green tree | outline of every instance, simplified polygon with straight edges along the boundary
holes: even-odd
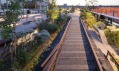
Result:
[[[19,64],[19,65],[23,65],[27,62],[28,56],[28,55],[25,50],[21,48],[22,49],[18,50],[17,54],[16,58],[17,56],[17,60]]]
[[[4,60],[0,59],[0,70],[3,71],[4,71],[4,67],[5,69],[4,64]]]
[[[12,38],[12,43],[11,44],[13,48],[13,51],[15,51],[14,53],[16,54],[16,39],[17,41],[16,36],[16,31],[15,33],[16,23],[17,23],[19,19],[18,16],[19,16],[21,12],[20,8],[21,8],[18,1],[11,1],[11,5],[10,6],[6,12],[6,14],[4,17],[3,15],[4,21],[0,22],[0,27],[2,30],[1,34],[4,39]],[[12,51],[11,55],[13,53]]]
[[[54,23],[54,21],[58,19],[59,15],[59,10],[56,9],[58,8],[55,1],[56,0],[52,0],[52,1],[49,5],[49,9],[47,13],[48,17],[52,20],[52,23]]]
[[[75,7],[72,5],[70,12],[73,13],[75,11]]]

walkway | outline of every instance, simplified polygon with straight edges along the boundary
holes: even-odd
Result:
[[[63,44],[62,49],[56,64],[55,71],[98,71],[96,65],[95,66],[95,61],[92,55],[90,47],[84,31],[81,24],[79,22],[79,13],[75,12],[76,13],[72,14],[72,20],[71,22],[68,30]]]
[[[90,28],[89,30],[88,28],[88,32],[91,36],[93,40],[97,47],[98,48],[99,48],[106,57],[108,49],[111,53],[113,53],[116,58],[119,58],[119,57],[112,47],[108,44],[106,43],[108,42],[105,42],[104,43],[103,39],[104,37],[101,39],[103,40],[100,39],[98,37],[94,30]],[[115,71],[117,71],[117,67],[116,69],[115,64],[110,61],[111,64],[114,70]],[[102,35],[100,32],[101,36],[103,36],[105,36],[103,35],[105,34]],[[102,41],[103,41],[102,43],[101,40]]]

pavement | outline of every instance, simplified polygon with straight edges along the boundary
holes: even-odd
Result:
[[[36,14],[29,14],[28,16],[26,15],[24,15],[18,17],[23,19],[19,19],[21,20],[16,24],[19,25],[20,25],[28,21],[34,21],[36,19],[43,19],[43,20],[47,19],[46,15],[38,13]],[[22,18],[23,16],[24,18]]]

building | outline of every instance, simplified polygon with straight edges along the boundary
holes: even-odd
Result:
[[[2,6],[2,5],[7,2],[5,1],[7,0],[0,0],[0,10]]]
[[[64,8],[67,9],[68,8],[66,3],[65,5],[64,3]]]
[[[49,0],[40,0],[40,2],[38,2],[38,8],[40,13],[46,13],[47,12],[49,3],[50,3]]]
[[[0,4],[2,4],[6,3],[6,0],[0,0]]]

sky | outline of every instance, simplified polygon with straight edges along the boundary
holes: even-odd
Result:
[[[85,0],[56,0],[58,5],[68,4],[69,5],[85,5],[86,4]],[[97,5],[119,5],[119,0],[98,0]]]

